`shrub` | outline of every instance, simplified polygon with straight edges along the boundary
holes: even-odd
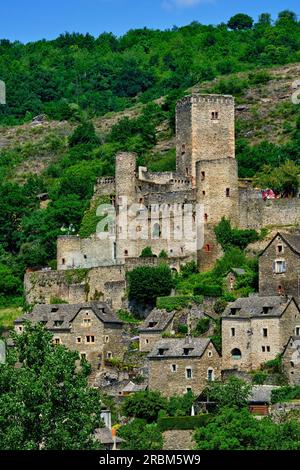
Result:
[[[272,397],[271,399],[272,403],[277,403],[284,402],[292,400],[300,399],[300,386],[286,386],[277,389],[273,389],[272,392]]]
[[[97,145],[100,144],[100,141],[96,134],[94,126],[92,122],[86,122],[76,128],[73,133],[69,138],[69,143],[70,147],[73,147],[80,144],[93,144]]]
[[[158,426],[161,432],[164,432],[168,430],[193,430],[206,425],[212,417],[208,414],[204,414],[197,416],[189,416],[167,417],[162,417],[158,419]]]
[[[132,324],[139,324],[140,322],[139,320],[134,317],[132,313],[126,310],[120,309],[117,313],[118,318],[125,323]]]
[[[222,314],[225,310],[227,305],[227,301],[223,298],[221,298],[216,301],[213,308],[214,308],[215,313],[220,314]]]
[[[206,284],[201,284],[203,285],[198,285],[198,286],[194,288],[194,295],[200,295],[210,297],[220,297],[222,294],[222,287],[218,285],[214,284],[216,285],[210,284],[212,285]]]
[[[162,250],[159,254],[159,258],[168,258],[168,255],[166,251],[164,250]]]
[[[143,258],[150,257],[154,257],[154,255],[152,251],[152,248],[150,247],[145,247],[142,251],[140,257]]]
[[[180,310],[187,307],[193,303],[200,304],[203,302],[203,296],[200,296],[196,295],[194,296],[177,296],[161,297],[157,298],[157,300],[156,305],[158,309],[164,309],[170,312],[174,310]]]
[[[265,372],[261,371],[258,371],[254,373],[252,377],[252,383],[256,385],[263,385],[265,382],[268,376],[269,375]]]
[[[198,321],[195,329],[193,332],[193,336],[200,336],[204,334],[209,330],[210,326],[210,319],[206,317],[202,318]]]
[[[177,328],[178,333],[182,335],[186,335],[188,332],[188,328],[186,324],[184,324],[180,323]]]
[[[153,422],[157,420],[158,415],[159,411],[167,408],[167,398],[162,397],[160,393],[156,391],[149,391],[144,391],[138,392],[125,398],[123,403],[122,410],[125,416],[144,419],[148,422]]]

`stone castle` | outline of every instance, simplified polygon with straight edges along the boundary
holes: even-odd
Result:
[[[119,222],[122,209],[130,207],[128,225],[124,230],[121,224],[110,220],[108,236],[100,238],[95,234],[86,240],[76,236],[59,236],[57,244],[57,271],[27,273],[25,277],[25,287],[28,303],[48,303],[52,295],[68,302],[82,302],[97,300],[110,302],[114,308],[121,308],[126,285],[125,277],[127,271],[137,266],[147,264],[154,265],[158,262],[156,258],[140,258],[142,250],[149,246],[157,257],[162,251],[167,253],[166,261],[172,269],[178,271],[181,265],[191,260],[197,261],[200,270],[208,270],[223,253],[215,238],[214,228],[224,216],[230,219],[233,226],[244,228],[259,228],[273,225],[275,220],[277,225],[298,225],[300,213],[300,198],[264,201],[260,190],[252,189],[248,183],[238,179],[238,168],[235,156],[235,105],[233,96],[223,95],[193,95],[182,98],[176,105],[176,172],[151,173],[144,167],[136,168],[136,155],[129,153],[117,154],[115,177],[97,179],[94,200],[105,197],[112,203]],[[186,235],[176,236],[177,230],[182,234],[182,211],[186,207],[190,207],[191,231],[195,234],[193,239],[187,239]],[[69,270],[87,269],[86,278],[80,282],[66,282],[65,275]],[[172,207],[171,213],[164,214],[163,206]],[[202,232],[198,233],[199,216],[202,220]],[[150,219],[148,212],[150,206],[152,210]],[[170,231],[166,237],[164,230]],[[145,232],[145,220],[148,224]],[[198,207],[204,208],[199,213]]]

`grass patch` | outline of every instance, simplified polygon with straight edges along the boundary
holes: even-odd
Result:
[[[13,324],[14,320],[15,320],[22,315],[22,309],[19,307],[8,307],[6,308],[0,308],[0,334],[7,330],[13,329]]]

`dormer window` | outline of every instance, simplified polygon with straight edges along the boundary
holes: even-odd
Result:
[[[151,328],[154,328],[157,324],[157,322],[151,321],[150,321],[148,325],[150,329]]]
[[[63,321],[61,320],[55,320],[54,322],[54,326],[57,327],[61,326],[63,323]]]
[[[193,350],[193,348],[184,348],[183,351],[183,355],[185,356],[189,356]]]
[[[164,356],[166,351],[168,351],[166,350],[168,349],[160,348],[158,350],[158,355],[160,356]]]
[[[237,314],[241,309],[239,308],[231,308],[230,311],[230,315],[234,315],[233,316]]]
[[[52,307],[51,310],[52,313],[54,313],[58,311],[58,307]]]
[[[274,307],[265,306],[264,308],[263,306],[263,312],[261,313],[265,314],[268,314],[273,308]]]

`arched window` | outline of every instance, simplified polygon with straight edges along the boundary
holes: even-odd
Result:
[[[214,381],[214,369],[210,368],[207,371],[207,380],[210,382]]]
[[[231,351],[231,353],[232,359],[236,360],[240,360],[242,356],[240,349],[236,348]]]

